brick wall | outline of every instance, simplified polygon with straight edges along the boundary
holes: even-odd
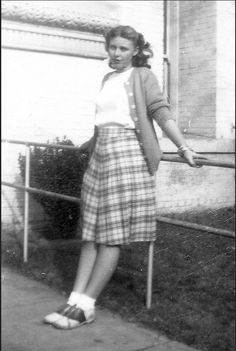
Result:
[[[198,135],[212,137],[216,136],[216,1],[203,1],[180,1],[179,4],[179,100],[179,123],[181,130]]]
[[[58,136],[61,140],[64,135],[78,145],[82,143],[91,137],[94,125],[94,105],[93,101],[100,83],[99,71],[102,71],[102,63],[96,60],[37,53],[21,51],[3,50],[2,54],[3,74],[2,78],[3,86],[3,99],[2,114],[3,118],[2,129],[3,138],[10,139],[43,142],[52,141]],[[22,224],[23,219],[23,192],[3,186],[2,191],[2,219],[4,223]],[[23,183],[19,175],[18,160],[19,151],[24,154],[24,147],[11,144],[3,144],[2,155],[3,180],[10,182]],[[30,214],[30,222],[44,221],[46,219],[40,206],[31,199]],[[97,78],[88,79],[88,66],[91,75]]]
[[[234,169],[230,169],[215,167],[210,167],[206,166],[198,169],[192,168],[185,164],[177,164],[162,161],[157,174],[156,182],[157,186],[156,194],[157,198],[157,211],[159,214],[178,213],[191,210],[196,211],[201,211],[205,209],[213,209],[231,206],[235,205]],[[212,159],[217,160],[234,162],[233,156],[211,156]]]
[[[216,1],[217,9],[217,82],[216,80],[217,88],[216,111],[216,134],[217,138],[227,138],[231,139],[234,138],[235,128],[234,130],[235,124],[235,1]]]
[[[2,229],[6,227],[10,229],[14,228],[18,231],[21,232],[24,226],[24,195],[22,191],[17,189],[2,186],[1,197],[2,195],[1,207]],[[25,150],[24,146],[9,144],[2,143],[2,162],[1,166],[2,172],[2,180],[11,183],[22,184],[22,180],[19,173],[18,162],[18,156],[21,152],[24,156]],[[29,221],[32,226],[32,223],[34,227],[42,224],[47,221],[47,217],[44,212],[42,207],[38,204],[31,198],[30,200],[29,215]]]
[[[49,139],[66,135],[70,136],[78,145],[91,135],[91,131],[93,127],[94,106],[93,102],[100,83],[101,62],[97,60],[63,56],[31,52],[12,50],[3,50],[2,59],[4,69],[2,78],[3,84],[3,115],[8,117],[4,119],[3,128],[3,135],[9,138],[21,140],[34,140],[40,142],[45,142]]]
[[[234,136],[232,127],[234,118],[234,69],[233,65],[234,57],[234,5],[232,1],[179,1],[179,72],[178,93],[179,97],[178,122],[181,129],[185,134],[188,143],[195,151],[224,152],[234,151]],[[167,164],[162,161],[157,177],[157,200],[158,212],[164,213],[169,212],[180,212],[191,209],[196,210],[207,208],[217,208],[234,205],[235,201],[234,196],[235,189],[234,184],[234,170],[214,167],[204,167],[198,170],[192,169],[185,165]],[[175,151],[175,147],[164,137],[160,142],[164,151]],[[234,157],[224,155],[218,156],[210,155],[209,159],[228,161],[234,161]]]

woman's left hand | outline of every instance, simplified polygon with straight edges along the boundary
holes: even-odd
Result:
[[[206,157],[202,156],[202,155],[195,152],[189,149],[185,151],[184,152],[182,157],[188,162],[188,164],[192,167],[194,167],[199,168],[203,166],[201,165],[197,165],[195,161],[195,159],[206,159]]]

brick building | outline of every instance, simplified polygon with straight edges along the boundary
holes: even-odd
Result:
[[[92,135],[94,118],[94,99],[102,77],[107,70],[103,33],[107,29],[117,24],[129,24],[141,32],[152,45],[154,56],[151,61],[152,69],[157,76],[165,94],[169,96],[173,113],[190,146],[197,151],[225,152],[234,151],[234,1],[46,1],[2,1],[2,138],[9,139],[42,142],[66,135],[78,146]],[[162,162],[157,175],[157,213],[183,212],[188,209],[198,210],[230,206],[234,204],[234,173],[232,169],[205,167],[197,170],[184,165]],[[22,192],[3,186],[2,191],[2,218],[3,224],[15,227],[22,224],[24,198]],[[5,181],[21,183],[17,160],[19,152],[24,152],[24,146],[9,144],[2,144],[2,177]],[[30,213],[31,223],[44,220],[43,211],[31,200]],[[157,126],[157,131],[163,151],[176,151],[175,147],[163,134]],[[222,155],[220,160],[230,160],[232,156]]]

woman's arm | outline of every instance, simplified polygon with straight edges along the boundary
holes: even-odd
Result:
[[[178,148],[183,145],[187,145],[187,144],[175,121],[173,119],[169,119],[162,125],[162,129],[166,134],[168,137],[177,147]]]
[[[92,137],[87,141],[80,146],[80,150],[83,152],[88,152],[86,153],[92,154],[92,153],[94,149],[98,133],[98,129],[96,125],[94,128],[94,133]]]
[[[145,90],[146,101],[147,105],[148,115],[156,121],[160,127],[166,134],[171,141],[177,146],[179,155],[185,158],[189,165],[193,167],[198,167],[194,161],[194,158],[198,158],[205,159],[205,158],[191,150],[188,146],[181,132],[178,127],[172,114],[170,110],[170,106],[164,97],[162,93],[156,76],[149,70],[144,70],[143,74],[145,73],[146,77],[143,81]]]
[[[88,152],[91,147],[91,146],[93,142],[93,136],[92,138],[85,142],[79,147],[80,151],[84,152]]]
[[[171,141],[176,145],[178,149],[178,153],[183,157],[184,157],[190,166],[194,167],[198,167],[193,159],[198,158],[204,159],[206,158],[196,153],[188,147],[188,146],[184,138],[175,121],[171,119],[169,119],[163,124],[162,125],[162,129],[166,134]]]

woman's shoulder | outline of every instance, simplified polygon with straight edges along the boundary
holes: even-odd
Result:
[[[145,81],[149,79],[156,79],[156,77],[154,73],[153,74],[152,70],[146,67],[135,67],[134,70],[136,73],[136,74],[140,75],[141,78]]]
[[[134,67],[134,69],[137,73],[143,77],[150,77],[155,76],[155,75],[152,70],[146,67]]]

